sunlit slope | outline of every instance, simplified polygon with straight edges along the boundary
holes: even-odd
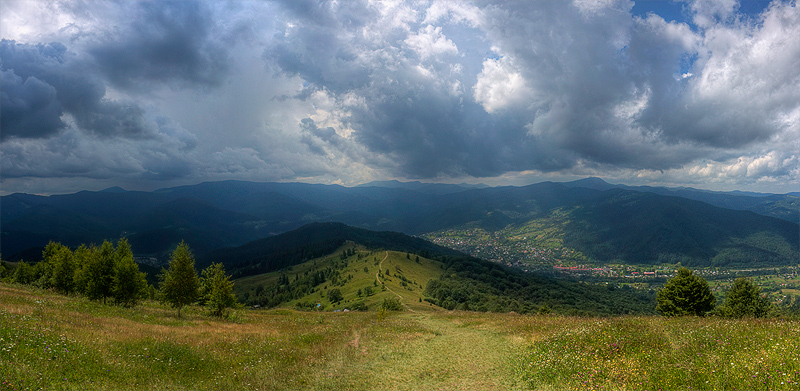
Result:
[[[408,309],[416,310],[435,308],[424,300],[423,292],[428,282],[440,277],[443,271],[442,263],[409,253],[383,250],[371,250],[353,243],[347,243],[332,254],[289,267],[279,271],[244,277],[235,281],[236,294],[250,305],[273,306],[320,310],[368,309],[375,310],[386,298],[395,298]],[[333,290],[339,290],[342,299],[336,300]]]

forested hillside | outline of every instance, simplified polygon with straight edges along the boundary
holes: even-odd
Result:
[[[337,222],[364,229],[420,235],[475,227],[497,237],[536,226],[556,227],[552,237],[564,250],[580,253],[593,262],[632,262],[639,263],[682,262],[693,265],[797,264],[798,256],[798,223],[757,214],[769,214],[779,209],[790,214],[797,204],[791,195],[763,196],[670,190],[672,195],[660,195],[655,191],[636,191],[590,180],[564,184],[547,182],[521,187],[474,188],[469,186],[408,183],[375,184],[389,187],[370,186],[354,187],[294,183],[212,182],[148,192],[130,192],[119,189],[44,197],[24,194],[2,196],[1,250],[6,259],[35,261],[42,248],[52,239],[70,247],[126,237],[140,256],[165,261],[178,242],[185,240],[200,257],[222,248],[233,247],[293,230],[312,222]],[[244,248],[235,260],[259,271],[267,271]],[[728,209],[675,195],[684,193],[741,209],[746,207],[756,212]],[[539,246],[534,240],[526,245]],[[530,238],[537,235],[515,235]]]
[[[568,279],[559,279],[528,273],[462,254],[399,233],[370,231],[337,224],[312,224],[291,232],[236,248],[208,254],[206,262],[225,262],[229,260],[252,260],[247,262],[228,261],[226,268],[239,276],[248,276],[237,280],[239,296],[243,301],[264,306],[286,306],[311,309],[320,303],[326,308],[373,308],[381,300],[394,297],[393,292],[398,292],[409,302],[423,301],[447,309],[523,313],[552,312],[564,314],[601,315],[636,313],[653,313],[653,292],[588,284]],[[334,290],[342,294],[333,298],[328,295]],[[259,270],[269,271],[258,275]]]

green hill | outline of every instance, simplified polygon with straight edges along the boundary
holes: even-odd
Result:
[[[618,289],[566,279],[558,279],[527,273],[495,263],[468,256],[422,240],[397,233],[368,231],[338,224],[312,224],[291,232],[216,254],[213,263],[238,258],[230,254],[241,254],[247,250],[252,261],[243,263],[231,262],[225,266],[243,278],[236,279],[237,294],[246,304],[270,307],[280,306],[307,309],[375,309],[377,304],[388,298],[398,298],[403,305],[410,309],[421,306],[438,306],[447,309],[527,313],[545,311],[578,315],[605,315],[653,312],[653,296],[651,292],[642,292],[629,289]],[[253,275],[254,265],[271,272]],[[342,294],[338,301],[330,291],[336,289]],[[340,245],[332,250],[325,248],[341,241]],[[309,255],[328,251],[322,256]]]
[[[753,266],[792,265],[798,262],[798,225],[787,221],[763,216],[752,212],[722,209],[702,202],[675,197],[660,196],[655,194],[610,190],[606,197],[572,210],[570,218],[572,222],[565,227],[564,244],[603,262],[618,260],[628,263],[678,263],[694,266]]]
[[[433,307],[430,303],[424,301],[424,289],[429,282],[439,278],[443,274],[442,263],[397,251],[373,250],[350,242],[328,255],[274,272],[245,277],[235,281],[236,294],[248,304],[269,307],[280,306],[311,310],[375,310],[386,299],[398,299],[406,308]],[[333,301],[330,293],[337,289],[341,294],[341,300]]]
[[[460,255],[457,251],[444,247],[435,245],[427,241],[396,232],[384,231],[374,231],[352,227],[339,223],[311,223],[290,232],[250,242],[238,247],[219,249],[201,257],[199,263],[203,265],[215,262],[223,262],[234,277],[239,277],[276,271],[316,258],[331,254],[348,241],[358,243],[368,248],[417,253],[423,255],[431,254],[444,255]]]

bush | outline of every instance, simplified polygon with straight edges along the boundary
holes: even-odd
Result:
[[[401,311],[404,309],[398,298],[387,298],[381,303],[380,308],[386,311]]]
[[[329,291],[328,290],[327,296],[328,300],[332,303],[337,303],[344,299],[344,298],[340,290],[337,288],[338,289],[333,289]]]

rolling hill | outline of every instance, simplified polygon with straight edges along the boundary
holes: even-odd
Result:
[[[337,224],[311,224],[294,231],[234,248],[214,252],[205,257],[204,262],[224,262],[228,270],[240,277],[236,281],[237,293],[247,304],[271,307],[280,306],[304,309],[373,309],[386,298],[399,298],[401,304],[410,309],[434,305],[449,309],[526,313],[544,311],[577,315],[606,315],[636,313],[653,313],[652,292],[608,288],[604,285],[593,285],[567,279],[557,279],[523,272],[469,256],[399,233],[370,231]],[[334,289],[341,293],[341,300],[335,300],[330,294]],[[239,259],[252,259],[242,264]],[[253,268],[254,261],[260,266]]]

